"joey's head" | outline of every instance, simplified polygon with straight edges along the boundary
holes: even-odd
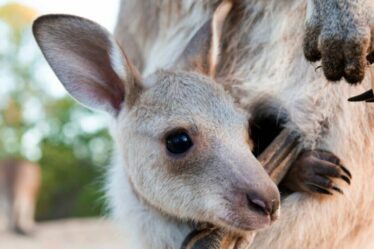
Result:
[[[78,17],[62,15],[47,15],[36,20],[33,27],[35,37],[47,60],[66,89],[75,99],[88,107],[108,112],[114,119],[111,131],[121,157],[125,163],[124,168],[130,181],[134,192],[147,205],[167,215],[182,219],[211,223],[239,231],[259,229],[268,226],[277,217],[279,205],[279,193],[275,185],[251,152],[252,145],[248,132],[248,118],[245,112],[235,106],[234,101],[214,79],[215,66],[218,60],[217,41],[220,31],[219,25],[205,25],[191,41],[177,64],[182,69],[199,68],[193,72],[187,70],[159,71],[143,79],[131,63],[115,40],[105,29],[90,21]],[[215,16],[211,22],[223,20]]]

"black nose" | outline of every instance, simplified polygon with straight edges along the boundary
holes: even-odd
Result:
[[[262,197],[259,195],[255,193],[250,193],[246,195],[248,196],[247,197],[249,208],[256,212],[258,212],[263,213],[263,214],[272,216],[277,210],[279,207],[279,202],[278,198],[274,197],[275,198],[267,197]]]

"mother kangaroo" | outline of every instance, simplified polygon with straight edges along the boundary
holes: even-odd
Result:
[[[285,112],[288,120],[282,124],[303,134],[303,148],[310,150],[325,150],[333,152],[352,172],[353,178],[351,187],[344,189],[344,195],[309,195],[310,189],[288,195],[282,201],[282,214],[275,224],[257,234],[251,248],[277,249],[284,248],[372,248],[370,238],[374,232],[373,216],[374,200],[374,142],[371,138],[374,134],[374,110],[372,105],[365,103],[348,103],[347,98],[365,91],[373,80],[366,56],[374,47],[374,0],[236,0],[222,30],[221,58],[216,70],[216,75],[241,106],[251,113],[266,99],[276,103],[281,108],[268,108],[266,112],[274,121]],[[208,21],[221,0],[160,0],[156,1],[142,0],[122,0],[115,36],[125,49],[131,60],[145,77],[160,68],[172,68],[185,47],[195,33]],[[160,216],[143,225],[144,230],[134,228],[129,235],[136,240],[153,233],[160,239],[180,239],[179,235],[188,232],[177,226],[167,229],[168,219]],[[124,216],[119,196],[111,204],[114,216],[120,223],[127,224],[137,217]],[[166,241],[153,248],[168,248]],[[349,83],[332,84],[337,81],[344,81]],[[164,228],[158,228],[161,223],[166,224]],[[309,163],[307,167],[319,167]],[[292,185],[299,184],[290,180]]]

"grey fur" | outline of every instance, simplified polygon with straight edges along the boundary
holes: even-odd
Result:
[[[371,36],[373,19],[370,15],[373,1],[322,1],[326,6],[318,5],[319,10],[311,12],[312,19],[307,22],[308,31],[305,37],[305,27],[307,2],[303,0],[244,0],[235,2],[234,8],[224,31],[220,63],[217,71],[218,81],[223,82],[240,105],[250,112],[252,106],[264,99],[277,99],[290,115],[289,127],[299,130],[304,136],[304,147],[312,149],[317,148],[328,149],[338,156],[354,175],[351,188],[344,189],[345,197],[335,196],[329,198],[310,196],[300,193],[295,193],[283,201],[282,214],[279,221],[256,236],[252,248],[273,248],[277,249],[310,248],[371,248],[370,239],[374,229],[372,216],[374,176],[374,143],[371,138],[374,134],[374,107],[364,104],[350,104],[345,101],[348,97],[363,91],[372,81],[371,70],[366,64],[362,67],[363,57],[369,47],[368,37]],[[131,23],[119,21],[117,29],[140,30],[143,25],[150,27],[152,36],[147,36],[131,31],[134,40],[146,48],[142,53],[144,69],[141,73],[148,75],[160,68],[172,68],[193,33],[206,22],[219,2],[214,0],[197,1],[193,0],[178,1],[168,0],[157,1],[137,0],[124,0],[120,13],[122,18],[135,21]],[[337,30],[343,30],[345,35],[337,40],[336,46],[340,46],[354,44],[339,52],[355,58],[360,78],[366,73],[361,85],[353,88],[345,84],[329,84],[321,70],[314,71],[318,64],[312,64],[306,61],[303,52],[304,44],[309,41],[318,45],[310,48],[319,52],[320,30],[326,38],[335,36]],[[150,227],[145,226],[132,236],[143,232],[149,235],[149,241],[159,248],[167,248],[178,239],[183,229],[178,229],[175,223],[155,218],[157,225]],[[122,217],[121,222],[126,227],[125,214],[119,212],[120,203],[116,203],[114,211],[116,218]],[[146,15],[139,15],[144,5],[153,13],[156,19],[148,20]],[[325,55],[336,55],[335,44],[324,48]],[[341,9],[330,8],[329,4],[337,2],[345,7]],[[336,15],[340,16],[344,19],[327,20]],[[178,11],[172,11],[174,5],[178,5]],[[164,233],[156,231],[162,226]],[[356,52],[354,56],[349,55],[350,51]],[[117,32],[117,37],[121,37],[121,33]],[[136,246],[136,239],[131,246]],[[152,214],[153,219],[158,214]],[[137,220],[144,219],[144,215]]]

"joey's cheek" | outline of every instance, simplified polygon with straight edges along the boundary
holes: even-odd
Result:
[[[214,158],[212,158],[211,153],[203,148],[199,148],[195,144],[189,151],[184,154],[180,155],[175,155],[165,154],[164,159],[164,166],[168,174],[175,176],[181,175],[185,175],[194,176],[192,175],[200,176],[205,174],[214,164],[216,165]]]
[[[188,176],[196,175],[200,175],[203,171],[202,163],[197,161],[193,159],[188,160],[186,157],[185,159],[175,160],[168,160],[165,164],[166,170],[168,175],[173,176],[177,176],[190,175]]]

